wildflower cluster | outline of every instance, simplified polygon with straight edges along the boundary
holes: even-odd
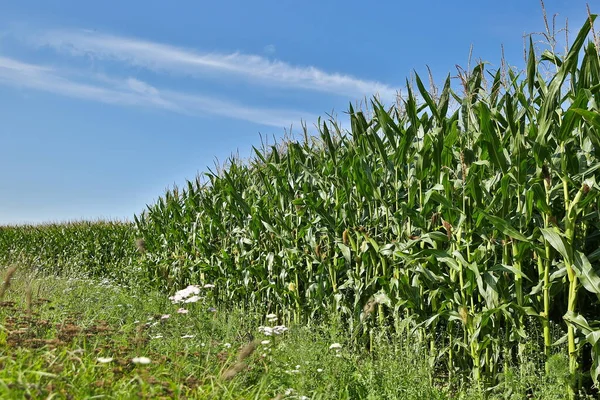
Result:
[[[201,287],[198,285],[191,285],[181,290],[177,291],[174,295],[169,297],[173,304],[184,303],[192,303],[197,302],[202,299],[200,298],[201,289],[211,289],[216,286],[212,284],[206,284]]]
[[[190,285],[184,289],[177,291],[174,295],[169,297],[173,304],[182,303],[189,303],[196,302],[200,300],[199,293],[200,295],[200,287],[197,285]]]
[[[288,328],[282,325],[278,325],[278,326],[271,327],[265,326],[261,326],[258,328],[259,332],[265,335],[266,336],[281,335],[282,334],[288,330]]]
[[[289,329],[283,325],[276,325],[274,326],[259,326],[258,331],[265,336],[272,337],[281,335]],[[260,342],[265,352],[261,356],[266,359],[267,353],[271,352],[272,343],[270,339],[265,339]],[[274,324],[279,320],[275,314],[267,314],[265,318],[267,322]]]
[[[283,325],[276,325],[272,327],[266,326],[259,326],[258,331],[266,336],[281,335],[289,329]],[[279,320],[276,315],[271,313],[266,315],[266,320],[271,323],[275,323]]]

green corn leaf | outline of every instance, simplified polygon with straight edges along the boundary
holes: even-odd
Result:
[[[594,344],[592,351],[592,367],[590,371],[591,376],[595,386],[598,387],[599,383],[600,371],[600,345],[596,339],[595,346]]]
[[[340,250],[341,250],[342,254],[346,261],[346,262],[350,264],[352,259],[351,255],[351,251],[349,247],[343,244],[338,242],[337,245]]]
[[[436,105],[429,93],[425,88],[418,74],[415,73],[415,79],[420,93],[423,98],[431,111],[435,117],[438,121],[441,119]]]
[[[593,15],[585,21],[583,26],[576,37],[563,62],[554,76],[549,86],[539,113],[538,123],[539,125],[537,142],[541,144],[545,139],[548,132],[553,121],[552,115],[559,104],[558,98],[562,85],[568,74],[576,67],[578,59],[578,55],[584,44],[591,29],[591,25],[597,16]]]
[[[563,317],[566,322],[574,326],[578,329],[585,335],[590,334],[593,330],[589,325],[587,321],[583,316],[572,311],[568,311]]]
[[[567,270],[566,266],[563,266],[551,274],[549,278],[550,282],[553,282],[562,278],[567,275]]]
[[[481,212],[487,220],[493,224],[495,228],[502,232],[503,234],[508,236],[514,239],[524,242],[530,241],[523,235],[511,226],[507,221],[503,219],[489,214],[482,211]]]
[[[497,272],[495,271],[504,272],[509,272],[515,275],[525,279],[531,282],[531,279],[526,276],[523,272],[518,270],[514,267],[511,265],[502,264],[498,264],[488,270],[490,271]]]
[[[533,93],[536,75],[537,73],[537,66],[535,52],[532,37],[530,34],[529,41],[529,54],[527,64],[527,83],[529,87],[529,93],[530,97],[533,97]]]
[[[600,294],[600,278],[593,268],[589,261],[585,255],[579,251],[574,252],[574,258],[573,267],[576,273],[582,284],[588,291],[596,294]]]
[[[506,172],[508,168],[507,160],[504,153],[502,144],[494,128],[492,121],[493,121],[488,106],[484,103],[479,103],[480,128],[486,144],[488,153],[490,155],[492,162],[504,172]]]
[[[541,231],[544,237],[553,248],[558,251],[569,264],[573,265],[572,249],[563,236],[555,230],[551,228],[542,228]]]

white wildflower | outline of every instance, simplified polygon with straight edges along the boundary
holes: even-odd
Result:
[[[332,343],[334,344],[330,345],[329,349],[334,349],[338,350],[342,348],[342,345],[339,343]]]
[[[278,321],[277,320],[277,315],[272,313],[267,315],[266,316],[267,321],[272,322]]]
[[[176,303],[180,303],[189,298],[200,293],[200,287],[196,285],[190,285],[186,288],[178,291],[173,295],[168,298],[175,304]]]
[[[190,297],[182,302],[186,303],[191,303],[198,302],[201,298],[199,296],[195,295],[191,297]]]
[[[96,360],[101,363],[109,363],[113,361],[114,359],[111,357],[98,357]]]
[[[177,311],[177,313],[182,314],[187,314],[189,311],[188,310],[183,308],[179,308]]]
[[[151,360],[149,358],[145,357],[136,357],[132,359],[132,362],[136,364],[147,364],[151,363]]]
[[[277,335],[279,335],[287,331],[289,329],[283,325],[278,325],[280,326],[275,326],[272,328],[273,332]]]
[[[273,328],[269,327],[261,326],[257,330],[267,336],[272,336],[273,334]]]

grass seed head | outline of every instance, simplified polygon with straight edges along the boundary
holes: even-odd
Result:
[[[31,316],[32,310],[32,294],[33,290],[31,281],[29,282],[26,288],[26,313]]]
[[[246,359],[251,356],[251,354],[255,351],[257,347],[259,342],[256,340],[254,340],[242,347],[238,355],[238,361],[242,361]]]
[[[15,272],[16,272],[17,268],[16,266],[13,266],[8,268],[5,278],[1,286],[0,287],[0,300],[1,302],[7,289],[9,288],[11,280],[12,279]]]
[[[367,301],[367,302],[363,308],[363,312],[365,316],[366,317],[370,316],[374,312],[376,308],[377,302],[373,296]]]
[[[233,379],[236,375],[247,367],[245,363],[240,361],[235,364],[224,372],[221,376],[223,380],[229,380]]]
[[[146,243],[144,239],[142,238],[137,238],[135,242],[136,247],[138,251],[142,254],[144,254],[146,251]]]

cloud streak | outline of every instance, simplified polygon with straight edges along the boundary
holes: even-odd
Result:
[[[132,38],[78,30],[52,30],[35,36],[34,43],[41,46],[48,46],[58,51],[74,55],[119,61],[134,66],[146,68],[153,71],[187,75],[200,78],[209,73],[238,76],[253,82],[259,81],[264,84],[287,88],[303,89],[357,98],[370,97],[377,94],[385,101],[394,100],[398,89],[377,81],[360,79],[349,75],[337,73],[329,73],[311,66],[303,67],[296,66],[280,61],[272,61],[261,56],[236,53],[225,54],[221,53],[205,53],[166,44]]]
[[[280,128],[309,119],[317,120],[315,116],[300,111],[268,108],[249,107],[236,103],[207,96],[160,89],[134,78],[118,79],[107,77],[101,77],[85,82],[75,80],[73,75],[84,76],[80,73],[75,74],[44,66],[26,63],[15,59],[0,56],[0,85],[32,89],[84,100],[88,100],[116,105],[157,108],[188,115],[217,115]]]

